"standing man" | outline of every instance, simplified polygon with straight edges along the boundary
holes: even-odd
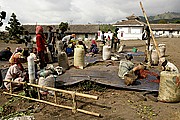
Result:
[[[24,37],[25,41],[25,45],[28,49],[28,53],[31,53],[33,48],[33,44],[31,42],[31,36],[30,36],[28,31],[25,31],[25,36]]]
[[[54,41],[56,41],[59,40],[57,41],[62,40],[61,36],[59,32],[59,29],[56,29],[56,31],[54,37],[56,40]]]
[[[52,30],[53,28],[50,26],[48,26],[48,31],[47,38],[48,48],[51,53],[52,59],[53,57],[55,49],[54,51],[55,40],[54,37]]]
[[[114,49],[114,52],[116,52],[119,44],[120,43],[118,37],[117,38],[117,33],[114,33],[112,38],[111,49]]]
[[[105,38],[104,33],[106,32],[102,31],[101,39],[103,44],[105,45]]]
[[[146,42],[145,56],[145,63],[146,61],[149,67],[151,63],[150,62],[150,30],[148,26],[145,26],[144,29],[142,36],[142,40],[145,40]]]
[[[25,37],[24,35],[25,44],[26,48],[31,41],[31,36],[30,36],[28,31],[25,31]]]

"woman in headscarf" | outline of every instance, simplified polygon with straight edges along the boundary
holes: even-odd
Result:
[[[98,52],[97,44],[95,40],[92,40],[92,43],[90,48],[90,52],[91,52],[95,54],[99,53]]]
[[[45,44],[46,43],[44,37],[43,30],[42,26],[37,26],[36,29],[36,42],[38,55],[40,64],[40,69],[44,69],[42,68],[46,67],[45,54],[46,51],[47,53],[46,49]]]
[[[11,80],[15,81],[20,82],[24,81],[26,78],[25,74],[23,74],[24,70],[24,69],[21,63],[23,59],[22,57],[22,53],[18,52],[16,53],[14,53],[11,57],[9,61],[11,65],[8,70],[5,77],[5,80]],[[5,87],[9,90],[10,88],[10,83],[8,82],[4,82]],[[20,84],[12,83],[13,88],[14,86],[18,87],[22,86]]]

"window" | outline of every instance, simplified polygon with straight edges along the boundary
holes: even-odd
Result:
[[[88,34],[86,32],[85,37],[86,38],[88,38]]]

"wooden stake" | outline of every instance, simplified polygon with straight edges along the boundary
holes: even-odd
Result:
[[[10,80],[10,92],[12,95],[13,88],[12,84],[12,80]]]
[[[32,98],[20,95],[8,93],[9,92],[3,92],[4,94],[11,95],[18,97],[21,97],[26,99],[33,100],[39,102],[44,103],[58,107],[69,109],[71,109],[71,110],[75,108],[67,106],[61,105],[60,105],[50,102],[42,100]],[[99,118],[100,114],[88,111],[80,109],[75,109],[78,111],[83,113],[92,115],[97,116],[98,116]]]
[[[140,5],[143,12],[145,18],[150,31],[154,44],[159,57],[160,58],[161,57],[159,49],[155,39],[150,25],[145,11],[141,2],[140,1]]]
[[[77,109],[76,97],[76,93],[74,92],[70,95],[72,95],[73,103],[73,107],[72,112],[75,113],[76,113]]]
[[[39,101],[41,98],[41,96],[39,88],[37,88],[38,96]]]
[[[58,92],[54,91],[54,96],[55,102],[57,105],[57,93]]]

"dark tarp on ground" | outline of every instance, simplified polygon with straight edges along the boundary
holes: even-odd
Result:
[[[114,87],[125,88],[133,90],[151,91],[158,91],[159,87],[159,83],[152,82],[151,80],[155,80],[157,78],[153,76],[148,76],[147,79],[137,80],[136,85],[128,86],[125,85],[123,80],[119,78],[117,73],[118,71],[118,66],[107,66],[109,67],[103,66],[92,66],[90,67],[88,69],[88,67],[82,70],[80,69],[72,68],[72,69],[67,71],[62,75],[57,77],[56,81],[60,81],[62,84],[63,85],[71,85],[79,82],[85,80],[89,80],[106,85],[112,86]],[[57,87],[59,87],[58,84]]]
[[[114,87],[125,88],[133,90],[153,91],[158,91],[159,89],[159,83],[153,82],[152,81],[152,80],[156,80],[156,78],[155,76],[147,75],[149,76],[145,79],[137,80],[135,85],[129,86],[125,85],[123,80],[118,77],[118,74],[119,66],[108,66],[105,65],[101,66],[95,66],[87,67],[84,69],[77,69],[73,68],[67,71],[62,75],[57,77],[57,83],[61,81],[61,85],[71,85],[80,82],[84,80],[89,80],[106,85],[112,86]],[[124,53],[120,53],[118,54],[121,60],[122,59],[123,59],[125,55],[130,53],[133,54],[134,58],[133,61],[139,62],[143,62],[141,61],[144,60],[144,52],[139,52],[135,53],[131,52],[126,52]],[[88,63],[94,63],[97,61],[101,61],[101,57],[91,57],[89,56],[85,58],[86,65]],[[57,86],[58,88],[58,85]]]

